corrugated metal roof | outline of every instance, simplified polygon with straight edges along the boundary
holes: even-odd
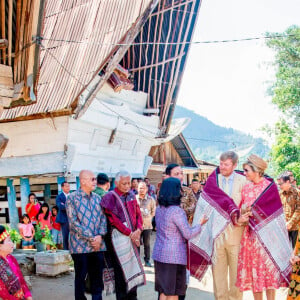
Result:
[[[170,141],[171,142],[179,155],[183,162],[184,166],[191,167],[198,167],[197,161],[194,155],[184,137],[182,134],[180,134]]]
[[[30,115],[61,111],[69,108],[83,89],[94,77],[115,48],[115,44],[119,42],[141,14],[146,10],[151,0],[111,0],[107,1],[95,0],[67,0],[63,1],[49,0],[45,3],[44,14],[44,22],[42,30],[42,46],[40,50],[40,65],[39,80],[37,88],[37,102],[27,106],[22,106],[4,110],[0,116],[0,120],[9,120]]]

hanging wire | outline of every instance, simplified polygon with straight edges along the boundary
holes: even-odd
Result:
[[[145,42],[123,43],[110,43],[92,42],[80,41],[76,40],[62,39],[56,39],[39,36],[34,37],[34,38],[46,41],[59,42],[69,43],[84,44],[92,45],[109,46],[129,46],[152,45],[186,45],[209,44],[232,43],[250,41],[261,40],[272,39],[292,37],[297,36],[294,34],[280,34],[276,35],[265,36],[255,37],[250,37],[235,39],[218,40],[196,41],[173,42]]]

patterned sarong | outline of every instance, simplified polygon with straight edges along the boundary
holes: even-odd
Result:
[[[133,244],[129,236],[124,235],[116,229],[112,229],[112,244],[114,248],[117,258],[118,256],[119,263],[123,271],[123,273],[127,287],[127,291],[129,291],[133,288],[137,286],[145,285],[146,281],[145,274],[137,247]],[[133,230],[128,214],[120,198],[117,193],[113,192],[118,200],[120,205],[123,209],[124,214],[126,219],[125,225]]]

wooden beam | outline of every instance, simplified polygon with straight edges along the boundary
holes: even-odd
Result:
[[[16,52],[16,57],[18,57],[18,72],[17,82],[24,80],[24,50],[23,52],[24,41],[25,21],[26,12],[27,4],[27,0],[23,0],[22,3],[21,17],[20,30],[19,40],[18,43],[19,43],[18,52]]]
[[[22,0],[17,0],[16,9],[16,20],[15,37],[16,35],[15,42],[15,49],[14,68],[14,83],[17,83],[18,73],[18,60],[20,59],[18,54],[19,50],[20,29],[21,18]]]
[[[7,179],[7,194],[8,202],[9,214],[10,224],[11,228],[17,229],[18,227],[19,220],[17,207],[16,204],[16,194],[15,189],[13,183],[13,179]]]
[[[0,157],[1,157],[8,143],[9,139],[2,134],[0,134]]]
[[[49,203],[49,202],[51,198],[51,185],[49,184],[45,184],[44,187],[44,198],[47,203]]]
[[[155,16],[161,13],[164,13],[172,9],[177,8],[189,3],[193,2],[195,0],[186,0],[188,1],[183,1],[177,4],[171,5],[173,4],[165,5],[164,7],[161,11],[153,13],[151,16]]]
[[[171,91],[170,96],[171,94],[170,104],[170,106],[172,101],[173,103],[171,110],[165,120],[166,127],[166,132],[168,132],[172,122],[168,122],[168,120],[171,120],[173,116],[175,108],[176,102],[176,94],[174,97],[174,92],[176,85],[180,86],[181,80],[182,80],[182,76],[180,76],[178,80],[178,78],[180,70],[181,62],[181,58],[177,63],[176,73],[175,74],[175,78],[172,80],[173,84],[171,88]],[[193,0],[192,2],[191,12],[195,13],[193,14],[191,13],[189,15],[188,25],[185,28],[185,33],[183,41],[186,42],[191,28],[192,21],[194,19],[194,23],[195,24],[197,24],[197,20],[201,3],[200,0]],[[191,41],[192,39],[193,35],[195,27],[194,28],[193,26],[191,34],[192,32]],[[182,46],[180,53],[183,53],[185,47]],[[191,44],[187,44],[187,48],[190,48]],[[186,65],[186,61],[182,71],[183,72]],[[194,15],[195,15],[195,20],[194,17]]]
[[[1,29],[2,39],[6,39],[6,32],[5,28],[6,30],[5,21],[5,0],[1,0]],[[2,49],[2,52],[3,64],[6,64],[6,48]]]
[[[13,8],[13,0],[8,0],[9,9],[8,16],[8,65],[11,66],[12,54],[12,26]]]
[[[6,39],[0,39],[0,49],[4,49],[8,47],[8,40]]]
[[[9,107],[13,98],[14,92],[13,77],[12,72],[12,68],[9,66],[4,65],[0,64],[0,106],[7,107]]]
[[[183,55],[179,55],[175,57],[173,57],[169,59],[167,59],[163,61],[159,62],[155,64],[147,65],[136,68],[131,69],[128,71],[133,72],[134,72],[150,68],[162,65],[167,63],[178,59],[182,57],[185,53],[181,54]]]
[[[40,10],[44,8],[43,7],[44,3],[41,2],[43,1],[37,0],[32,0],[31,2],[31,6],[29,10],[30,14],[30,22],[28,25],[28,34],[27,41],[28,43],[31,38],[31,36],[37,36],[38,34],[38,29],[40,18]],[[34,71],[37,66],[38,60],[35,59],[36,53],[38,51],[38,47],[36,43],[33,43],[30,47],[26,49],[27,57],[26,61],[27,65],[25,76],[28,78],[32,77],[34,82],[35,79],[34,76]]]
[[[80,118],[84,114],[95,97],[104,84],[108,79],[114,70],[116,66],[121,60],[141,29],[156,6],[159,0],[152,0],[142,16],[139,17],[136,22],[129,30],[121,42],[124,46],[118,46],[118,49],[114,55],[108,63],[106,68],[105,73],[99,80],[95,87],[89,93],[86,98],[85,102],[82,106],[78,107],[75,113],[75,119]]]

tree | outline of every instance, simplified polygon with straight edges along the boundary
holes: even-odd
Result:
[[[282,119],[278,121],[273,131],[275,134],[275,141],[271,151],[271,155],[274,168],[277,174],[287,169],[292,170],[299,183],[300,180],[300,93],[300,27],[296,26],[290,26],[283,34],[273,33],[268,33],[269,39],[266,44],[276,52],[274,65],[276,66],[276,80],[270,90],[272,95],[272,101],[279,109],[282,113]]]

